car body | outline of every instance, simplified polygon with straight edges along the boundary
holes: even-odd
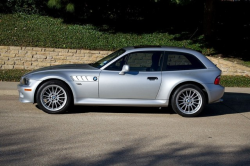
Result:
[[[170,105],[179,114],[186,117],[198,115],[207,103],[219,102],[224,93],[224,87],[219,85],[221,70],[201,53],[190,49],[174,47],[156,46],[148,46],[146,47],[136,46],[123,48],[92,64],[77,64],[61,65],[42,68],[31,72],[23,76],[18,86],[19,96],[19,100],[24,103],[37,103],[42,110],[48,113],[61,113],[67,110],[71,103],[75,105],[91,105],[114,106],[135,106],[158,107],[166,107]]]

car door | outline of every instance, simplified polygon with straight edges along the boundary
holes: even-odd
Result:
[[[124,56],[118,60],[101,71],[99,81],[99,98],[125,99],[155,99],[158,93],[161,83],[162,78],[161,73],[161,63],[163,55],[163,51],[142,51],[140,52],[134,52]],[[119,74],[124,64],[130,65],[130,71],[123,74]]]

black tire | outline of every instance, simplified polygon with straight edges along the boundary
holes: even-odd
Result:
[[[42,84],[39,88],[36,94],[36,100],[39,107],[40,108],[45,112],[51,114],[56,114],[65,112],[71,105],[72,103],[72,97],[70,89],[61,81],[57,80],[51,80]]]
[[[203,92],[198,86],[191,84],[186,84],[177,88],[174,93],[171,99],[171,101],[172,109],[178,114],[184,117],[194,117],[200,114],[204,108],[206,104],[206,100],[205,96]]]

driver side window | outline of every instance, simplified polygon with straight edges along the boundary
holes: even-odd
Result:
[[[142,51],[140,52],[136,52],[126,55],[107,67],[105,70],[121,71],[124,64],[126,64],[130,66],[130,71],[161,71],[161,65],[162,59],[164,52],[160,51]]]

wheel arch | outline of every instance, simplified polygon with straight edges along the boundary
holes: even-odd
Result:
[[[34,103],[38,102],[36,100],[36,96],[39,88],[46,82],[54,80],[63,82],[69,89],[72,97],[72,101],[74,104],[74,95],[72,89],[67,82],[61,79],[55,78],[52,78],[44,80],[41,82],[40,83],[37,87],[34,94]]]
[[[170,94],[169,99],[169,105],[171,105],[171,102],[170,102],[172,99],[172,97],[177,88],[178,88],[183,85],[188,84],[192,84],[197,86],[202,90],[204,94],[206,99],[206,103],[208,103],[209,99],[209,98],[206,88],[201,84],[197,82],[191,81],[188,81],[180,83],[173,88]]]

